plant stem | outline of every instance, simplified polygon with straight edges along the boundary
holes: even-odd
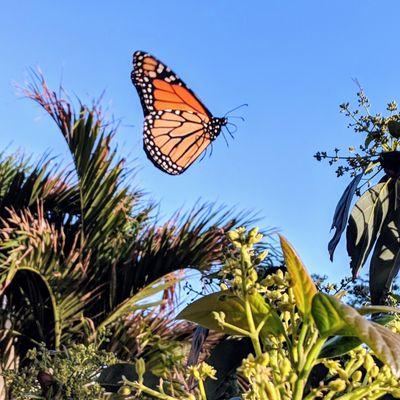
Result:
[[[231,330],[236,332],[237,334],[248,337],[251,337],[251,332],[247,331],[227,322],[224,321],[220,323],[223,326],[221,327],[227,328]]]
[[[298,368],[301,369],[304,361],[304,343],[306,336],[308,332],[309,325],[306,317],[304,317],[297,343],[297,350],[298,360],[297,365],[298,363]]]
[[[262,355],[262,351],[259,339],[259,336],[255,325],[253,316],[250,303],[247,296],[245,298],[245,307],[246,315],[250,333],[250,338],[252,342],[257,358],[258,357]]]
[[[310,349],[306,354],[306,358],[304,364],[298,371],[298,379],[295,384],[292,400],[302,400],[305,386],[305,384],[317,358],[324,343],[327,339],[319,338],[315,341],[317,342],[312,341]]]
[[[135,387],[134,388],[155,398],[163,400],[177,400],[177,399],[168,395],[161,393],[146,386],[137,382],[136,382],[131,385]]]
[[[207,397],[205,389],[203,380],[201,379],[199,379],[198,382],[198,386],[201,396],[202,400],[207,400]]]

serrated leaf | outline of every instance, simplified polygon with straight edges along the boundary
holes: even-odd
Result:
[[[322,293],[319,293],[314,296],[312,313],[318,329],[322,337],[326,337],[334,335],[351,336],[356,336],[364,343],[369,346],[378,358],[384,363],[391,367],[393,373],[396,377],[400,377],[400,336],[388,329],[374,322],[369,321],[359,314],[355,309],[340,302],[333,297]]]
[[[280,240],[286,266],[293,282],[293,290],[296,301],[297,308],[304,314],[308,314],[311,310],[311,306],[313,297],[317,292],[317,289],[300,258],[292,246],[284,237],[280,235]]]
[[[210,294],[199,299],[189,305],[177,315],[176,319],[185,319],[196,323],[202,326],[217,331],[237,335],[236,331],[221,327],[213,316],[212,312],[224,312],[226,317],[225,321],[242,329],[249,330],[245,310],[245,306],[242,300],[231,292],[227,290]],[[268,305],[260,294],[256,293],[250,297],[250,302],[256,326],[265,320],[264,326],[261,332],[264,334],[278,334],[284,331],[281,321],[275,311]]]
[[[335,228],[335,232],[333,236],[328,245],[328,249],[331,261],[333,261],[333,256],[336,248],[340,240],[342,234],[346,227],[347,222],[350,210],[351,202],[363,175],[364,175],[364,171],[354,177],[354,178],[346,188],[339,201],[336,207],[332,223],[331,230]]]
[[[379,183],[365,192],[356,203],[351,212],[346,233],[347,245],[347,251],[351,259],[350,266],[354,277],[356,276],[359,270],[365,263],[372,248],[375,243],[383,222],[387,214],[389,207],[389,185],[390,179]]]

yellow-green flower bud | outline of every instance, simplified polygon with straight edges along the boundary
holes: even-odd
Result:
[[[268,353],[264,353],[259,357],[259,361],[262,366],[267,366],[269,364],[270,358],[269,354]]]
[[[346,388],[346,382],[342,379],[336,379],[328,383],[328,385],[329,389],[334,392],[341,392],[345,390]]]
[[[294,384],[298,379],[298,377],[296,373],[295,372],[291,372],[289,376],[288,381],[292,384]]]
[[[375,362],[373,358],[370,354],[366,354],[365,357],[363,365],[367,372],[370,371],[373,366],[375,366]]]
[[[118,394],[122,395],[123,396],[128,396],[132,393],[130,387],[126,386],[121,386],[119,390],[118,389]]]
[[[251,229],[248,234],[248,238],[247,239],[249,244],[254,244],[258,242],[262,238],[262,234],[260,239],[258,239],[260,235],[259,235],[258,231],[260,230],[256,227],[252,229]]]
[[[352,374],[351,379],[354,382],[359,382],[362,378],[362,372],[359,370],[356,371]]]
[[[283,271],[280,269],[278,269],[275,274],[277,277],[283,280],[285,278],[284,275]]]
[[[287,358],[284,358],[279,364],[279,368],[282,375],[284,377],[288,376],[292,369],[292,366],[290,362]]]
[[[375,365],[373,366],[372,367],[369,372],[370,377],[374,378],[378,376],[379,372],[379,367]]]
[[[145,362],[143,358],[138,358],[135,363],[136,371],[139,377],[143,377],[143,376],[145,372]]]
[[[195,378],[196,380],[200,380],[201,378],[200,373],[197,366],[189,366],[189,374]]]
[[[265,287],[269,287],[274,285],[274,279],[272,275],[268,275],[266,278],[261,281],[261,285]]]
[[[232,241],[232,243],[236,248],[240,249],[242,246],[241,242],[237,241]]]
[[[256,270],[254,269],[252,269],[250,273],[250,277],[249,277],[252,282],[255,283],[258,279],[258,275]]]
[[[203,379],[208,378],[206,377],[213,379],[218,379],[215,377],[216,371],[212,366],[211,366],[205,362],[201,362],[198,366],[198,369],[200,374]]]
[[[257,257],[255,259],[255,264],[260,264],[267,256],[269,252],[268,250],[264,250],[264,251],[257,255]]]
[[[389,386],[394,387],[399,386],[399,382],[396,378],[392,377],[389,382]]]
[[[237,241],[240,237],[240,235],[237,230],[233,230],[229,232],[228,233],[227,235],[229,239],[231,242]]]
[[[395,398],[400,398],[400,389],[395,388],[391,390],[390,394]]]

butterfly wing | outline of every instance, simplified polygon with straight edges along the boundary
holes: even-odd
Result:
[[[207,147],[215,137],[209,131],[212,126],[213,116],[200,100],[196,96],[172,70],[154,57],[147,53],[139,51],[134,53],[133,62],[132,81],[138,92],[145,117],[144,128],[144,148],[148,157],[156,167],[172,175],[181,174],[194,162]]]
[[[167,110],[163,111],[152,111],[145,117],[144,128],[144,149],[148,157],[156,167],[171,175],[177,175],[183,173],[200,155],[212,141],[211,136],[207,128],[203,115],[195,112],[178,110],[172,111]]]
[[[138,92],[145,116],[150,112],[154,111],[169,110],[179,110],[194,111],[211,119],[212,115],[210,112],[198,98],[172,70],[154,57],[145,52],[137,51],[133,57],[133,68],[131,76],[132,81]]]

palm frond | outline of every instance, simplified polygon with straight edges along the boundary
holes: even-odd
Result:
[[[123,229],[134,202],[141,196],[141,192],[128,193],[127,187],[123,185],[124,171],[123,167],[124,161],[117,158],[116,150],[111,148],[111,141],[114,134],[114,128],[104,120],[100,107],[95,102],[92,107],[80,104],[79,111],[75,111],[73,106],[68,99],[50,90],[41,75],[37,77],[25,90],[25,95],[35,101],[44,108],[55,122],[66,141],[72,156],[75,166],[77,187],[79,191],[81,242],[88,251],[97,251],[96,257],[102,257],[104,253],[109,256],[111,249],[115,247],[115,238],[120,236],[119,231]],[[102,273],[98,269],[93,273]]]
[[[118,270],[116,283],[119,288],[117,295],[119,299],[129,295],[149,283],[169,273],[179,270],[189,268],[200,270],[207,270],[217,263],[221,263],[223,256],[223,250],[227,231],[238,225],[247,223],[245,215],[238,215],[234,216],[232,212],[222,209],[215,209],[212,204],[204,204],[195,207],[189,212],[181,216],[179,212],[163,225],[159,226],[155,224],[146,229],[132,246],[130,257]]]

